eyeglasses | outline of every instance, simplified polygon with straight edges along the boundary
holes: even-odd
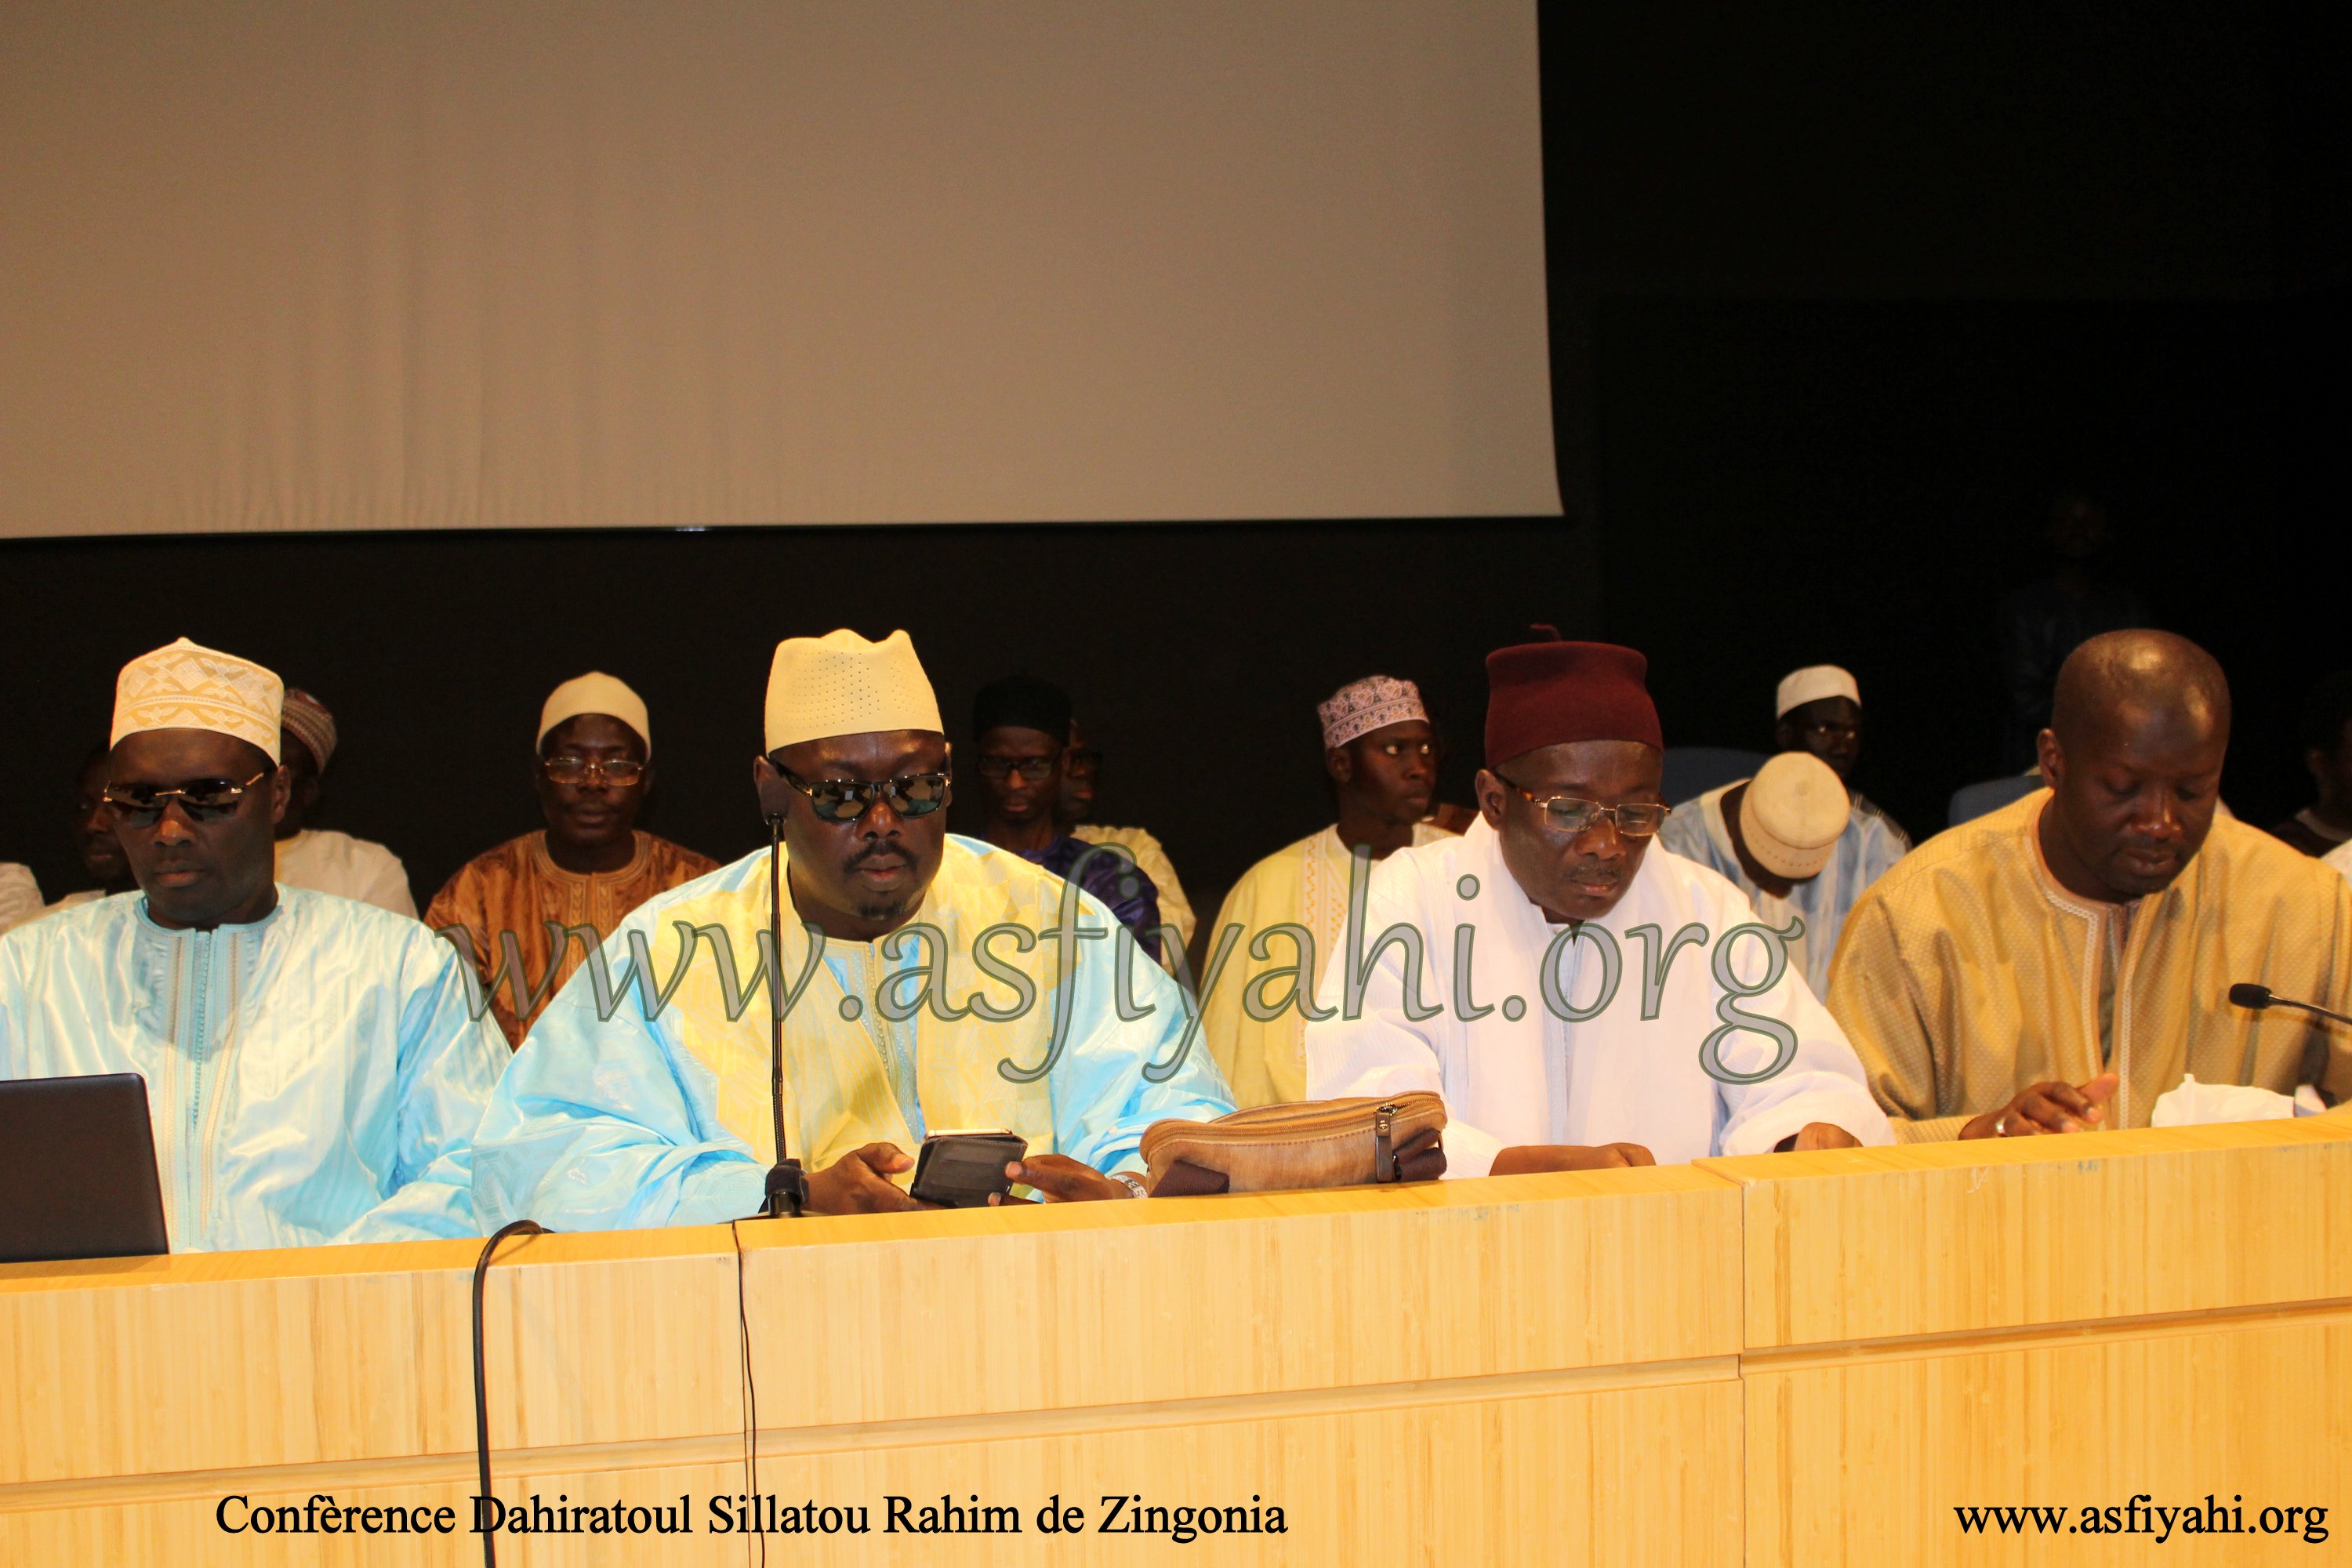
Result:
[[[121,821],[141,828],[154,824],[172,800],[177,799],[191,820],[200,821],[234,815],[244,794],[268,774],[268,769],[239,784],[222,777],[190,780],[176,787],[165,788],[144,784],[108,785],[102,797]]]
[[[902,775],[880,782],[833,779],[807,782],[779,764],[778,773],[790,786],[808,797],[813,812],[822,821],[836,824],[856,823],[877,801],[886,801],[896,815],[911,819],[929,815],[946,804],[950,776],[943,771]]]
[[[1017,772],[1022,778],[1031,782],[1041,782],[1051,774],[1062,753],[1045,756],[1008,757],[983,753],[978,759],[978,771],[985,777],[994,780],[1002,780]]]
[[[646,764],[641,760],[622,758],[591,760],[571,755],[559,755],[543,760],[541,766],[551,782],[567,785],[583,783],[603,783],[623,787],[635,784],[643,778]]]
[[[1669,812],[1669,806],[1654,803],[1626,803],[1612,806],[1568,795],[1539,796],[1499,773],[1496,777],[1544,811],[1546,826],[1555,832],[1572,836],[1585,832],[1605,818],[1612,820],[1620,835],[1631,837],[1649,837],[1658,832]]]

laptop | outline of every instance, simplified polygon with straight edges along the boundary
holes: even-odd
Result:
[[[144,1079],[135,1073],[0,1081],[0,1263],[162,1255],[170,1251]]]

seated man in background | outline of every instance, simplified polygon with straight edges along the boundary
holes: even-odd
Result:
[[[1786,942],[1791,961],[1817,998],[1825,995],[1839,932],[1856,898],[1906,852],[1892,822],[1853,807],[1838,775],[1815,754],[1793,749],[1769,758],[1755,778],[1717,788],[1675,807],[1657,836],[1660,847],[1712,868],[1741,889],[1762,921],[1782,930],[1801,922]]]
[[[105,800],[110,748],[101,742],[84,759],[77,776],[74,807],[69,828],[85,876],[94,886],[66,894],[42,912],[54,913],[115,894],[136,890],[137,883],[115,834],[114,817]]]
[[[2326,677],[2308,695],[2300,720],[2304,762],[2315,786],[2315,802],[2270,829],[2273,834],[2308,856],[2326,856],[2352,841],[2352,670],[2342,670]]]
[[[2146,1126],[2156,1099],[2192,1074],[2202,1083],[2256,1085],[2283,1092],[2316,1081],[2339,1097],[2352,1087],[2352,1054],[2306,1015],[2240,1009],[2227,1000],[2232,984],[2258,981],[2287,997],[2352,1009],[2352,886],[2322,865],[2216,809],[2231,709],[2221,667],[2200,647],[2169,633],[2137,629],[2092,637],[2066,658],[2040,748],[2043,790],[1927,841],[1865,892],[1849,916],[1833,966],[1828,1003],[1865,1061],[1872,1088],[1906,1141]]]
[[[16,863],[0,863],[0,932],[37,916],[43,911],[42,896],[36,878],[30,868]]]
[[[1882,868],[1913,847],[1906,832],[1895,820],[1854,787],[1853,776],[1860,757],[1864,724],[1857,681],[1842,667],[1824,665],[1799,668],[1782,679],[1776,691],[1776,751],[1811,752],[1831,768],[1846,790],[1867,858]]]
[[[807,1166],[808,1207],[823,1214],[918,1207],[900,1185],[926,1129],[1008,1129],[1029,1141],[1018,1178],[1053,1200],[1141,1196],[1139,1139],[1153,1120],[1213,1118],[1233,1107],[1206,1052],[1185,1052],[1188,1010],[1172,979],[1122,948],[1128,940],[1101,902],[1019,856],[944,832],[950,756],[933,689],[903,631],[877,644],[845,630],[780,643],[772,666],[755,793],[780,841],[632,912],[606,945],[614,961],[642,967],[641,991],[604,1021],[584,975],[567,984],[518,1052],[483,1122],[476,1195],[490,1226],[525,1215],[561,1230],[716,1223],[751,1215],[761,1206],[777,1138],[771,1080],[772,1008],[782,1010],[782,1120],[791,1152]]]
[[[1339,949],[1345,930],[1353,853],[1361,847],[1375,863],[1400,850],[1453,836],[1428,820],[1436,785],[1438,763],[1434,732],[1415,683],[1377,674],[1348,684],[1318,706],[1325,766],[1337,803],[1337,822],[1257,861],[1228,892],[1209,936],[1203,967],[1202,1031],[1242,1108],[1306,1100],[1305,1015],[1296,1005],[1260,1018],[1266,1008],[1251,988],[1286,963],[1300,969],[1296,995],[1309,1002],[1328,956]],[[1287,934],[1261,942],[1261,934],[1285,924],[1307,932],[1306,942]],[[1229,948],[1213,986],[1204,978],[1220,948]]]
[[[1176,930],[1180,947],[1190,947],[1197,921],[1164,847],[1152,833],[1143,827],[1098,825],[1087,821],[1095,809],[1100,773],[1101,752],[1087,745],[1080,722],[1074,717],[1063,762],[1061,789],[1054,812],[1055,826],[1061,832],[1086,844],[1113,844],[1128,849],[1139,869],[1153,886],[1161,921]]]
[[[277,828],[277,879],[280,883],[352,899],[413,918],[417,912],[404,866],[384,846],[330,829],[309,826],[321,797],[323,776],[339,742],[334,716],[319,700],[299,689],[288,689],[284,695],[282,753],[290,782],[287,808]]]
[[[1325,969],[1318,1017],[1307,1024],[1307,1092],[1316,1099],[1436,1090],[1446,1100],[1448,1176],[1474,1176],[1892,1142],[1851,1047],[1736,888],[1707,868],[1674,855],[1646,853],[1667,812],[1659,795],[1664,744],[1641,654],[1611,645],[1565,642],[1542,626],[1547,639],[1491,653],[1480,819],[1463,836],[1394,852],[1375,869],[1361,909],[1349,915],[1364,954],[1343,950]]]
[[[1089,844],[1058,829],[1055,818],[1062,795],[1072,711],[1066,692],[1048,682],[1018,674],[989,683],[974,698],[973,719],[984,839],[1063,877],[1076,873],[1079,885],[1105,903],[1156,962],[1160,958],[1161,917],[1157,889],[1147,873],[1114,849],[1088,856]]]
[[[289,788],[278,763],[280,683],[268,670],[183,639],[126,665],[118,684],[107,798],[141,896],[98,900],[0,936],[0,1076],[14,1078],[137,1072],[146,1080],[170,1239],[175,1252],[478,1235],[471,1204],[470,1136],[504,1060],[495,1032],[469,1013],[467,979],[458,957],[415,920],[273,881],[273,826]]]
[[[629,912],[652,897],[716,869],[718,862],[635,826],[653,785],[647,708],[640,697],[616,677],[593,672],[560,684],[545,701],[540,720],[535,782],[545,826],[481,854],[457,871],[432,901],[425,921],[435,931],[462,931],[496,1017],[510,1046],[517,1047],[560,986]]]

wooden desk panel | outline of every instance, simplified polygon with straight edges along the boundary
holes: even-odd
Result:
[[[2327,1119],[1700,1163],[1744,1185],[1746,1562],[1754,1564],[2307,1561],[2311,1546],[2253,1536],[2123,1536],[1965,1534],[1954,1509],[1964,1505],[2062,1505],[2079,1530],[2083,1507],[2124,1507],[2137,1495],[2173,1507],[2242,1495],[2252,1508],[2317,1505],[2350,1509],[2352,1505],[2352,1120]]]
[[[2299,1122],[1720,1161],[1685,1167],[1331,1193],[753,1225],[517,1242],[491,1278],[490,1357],[499,1494],[703,1500],[742,1489],[736,1240],[761,1405],[764,1486],[843,1504],[977,1493],[1025,1510],[1022,1538],[884,1536],[775,1539],[776,1549],[813,1562],[1123,1563],[1163,1545],[1123,1536],[1047,1541],[1025,1523],[1039,1500],[1140,1492],[1158,1503],[1282,1501],[1290,1533],[1197,1541],[1181,1550],[1203,1562],[1864,1563],[2266,1560],[2311,1549],[2240,1536],[2211,1545],[1961,1535],[1958,1504],[2181,1504],[2225,1489],[2254,1506],[2352,1505],[2352,1117]],[[255,1542],[213,1525],[217,1499],[462,1501],[473,1490],[466,1289],[474,1243],[0,1268],[0,1562],[474,1562],[472,1537]],[[739,1562],[740,1538],[502,1538],[508,1563]]]
[[[1055,1489],[1162,1490],[1230,1502],[1296,1488],[1286,1558],[1393,1554],[1399,1541],[1479,1539],[1499,1562],[1734,1561],[1738,1533],[1739,1193],[1722,1179],[1686,1167],[1345,1192],[743,1225],[742,1279],[769,1459],[815,1496],[1005,1494],[1029,1507]],[[219,1534],[210,1510],[226,1492],[298,1503],[311,1493],[458,1501],[473,1490],[467,1292],[474,1243],[150,1259],[137,1264],[0,1269],[0,1373],[17,1392],[0,1445],[0,1561],[139,1561],[167,1543],[175,1561],[252,1561],[253,1541]],[[488,1344],[499,1489],[646,1497],[741,1489],[736,1237],[712,1228],[515,1240],[489,1278]],[[297,1559],[419,1561],[408,1538],[345,1545],[306,1537]],[[740,1540],[696,1535],[682,1560],[741,1550]],[[574,1541],[543,1561],[619,1561]],[[1217,1545],[1220,1559],[1255,1561],[1265,1542]],[[908,1560],[940,1561],[928,1540]]]
[[[1005,1223],[1003,1211],[768,1224],[743,1228],[755,1324],[793,1321],[827,1356],[795,1355],[785,1332],[755,1334],[759,1386],[810,1423],[824,1425],[1470,1377],[1733,1354],[1739,1347],[1737,1194],[1727,1184],[1686,1166],[1663,1170],[1465,1181],[1404,1189],[1060,1206]]]
[[[2293,1121],[1699,1161],[1696,1166],[1743,1184],[1746,1343],[1751,1350],[2326,1300],[2352,1299],[2352,1118],[2337,1115]]]
[[[1746,1365],[1747,1563],[1751,1565],[2198,1563],[2311,1562],[2342,1554],[2352,1516],[2352,1310],[2021,1340],[2001,1348],[1837,1359],[1815,1363],[1749,1361]],[[2102,1536],[1964,1534],[1954,1509],[1964,1504],[2063,1504],[2067,1524],[2077,1524],[2084,1506],[2122,1507],[2137,1495],[2177,1509],[2217,1493],[2223,1505],[2242,1495],[2250,1524],[2264,1506],[2321,1506],[2327,1510],[2326,1546],[2248,1535]]]
[[[1578,1565],[1731,1567],[1739,1561],[1740,1403],[1736,1363],[1726,1357],[1706,1380],[1481,1399],[1432,1388],[1430,1403],[1130,1425],[1111,1413],[1098,1428],[1038,1436],[957,1433],[941,1440],[796,1449],[786,1433],[762,1453],[761,1488],[792,1497],[866,1504],[872,1534],[772,1536],[776,1561],[824,1564],[1127,1564],[1173,1549],[1185,1563],[1250,1564],[1391,1563],[1447,1568],[1574,1568]],[[12,1563],[173,1563],[177,1568],[247,1568],[259,1561],[395,1565],[478,1563],[475,1537],[260,1540],[219,1533],[215,1487],[196,1495],[126,1500],[119,1505],[0,1513],[0,1556]],[[614,1468],[565,1469],[560,1454],[502,1458],[497,1489],[501,1498],[690,1500],[699,1530],[708,1523],[707,1498],[745,1489],[740,1451]],[[740,1565],[743,1537],[699,1533],[680,1537],[501,1536],[500,1563],[547,1568],[649,1562]],[[1287,1534],[1202,1536],[1178,1548],[1169,1537],[1094,1533],[1105,1493],[1140,1493],[1151,1504],[1281,1502]],[[299,1502],[318,1489],[348,1503],[424,1501],[463,1509],[473,1489],[469,1456],[441,1479],[371,1486],[363,1474],[314,1475],[277,1490],[242,1482],[256,1505]],[[973,1497],[1020,1506],[1021,1535],[927,1536],[885,1533],[891,1493],[921,1504]],[[1039,1535],[1034,1509],[1055,1493],[1086,1510],[1087,1534]]]

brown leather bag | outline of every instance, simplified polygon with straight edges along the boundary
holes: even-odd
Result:
[[[1390,1183],[1403,1179],[1394,1152],[1418,1134],[1444,1128],[1447,1115],[1440,1095],[1431,1091],[1280,1104],[1239,1111],[1207,1121],[1168,1120],[1150,1124],[1140,1143],[1155,1192],[1176,1195],[1222,1191],[1263,1192]]]

